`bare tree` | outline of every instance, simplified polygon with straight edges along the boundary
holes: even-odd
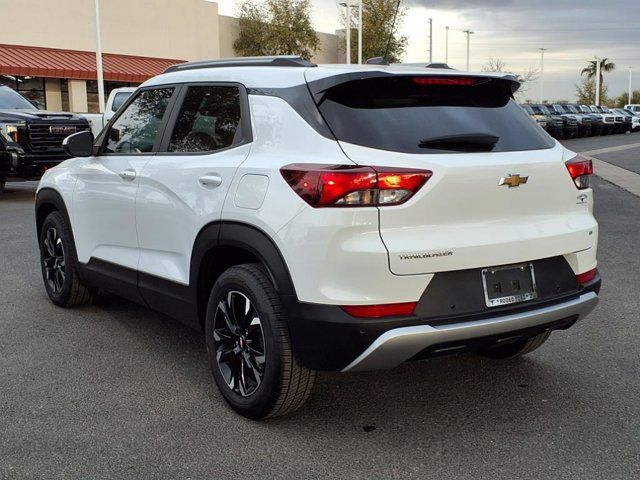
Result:
[[[482,67],[482,71],[487,72],[499,72],[512,73],[521,85],[517,93],[519,95],[524,94],[528,89],[530,83],[539,79],[539,69],[534,68],[530,68],[520,73],[510,72],[507,68],[506,62],[499,58],[490,57],[487,62]]]

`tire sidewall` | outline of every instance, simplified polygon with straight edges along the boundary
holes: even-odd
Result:
[[[68,301],[71,293],[72,281],[73,260],[71,255],[72,251],[72,240],[69,235],[68,229],[63,217],[59,212],[53,212],[47,216],[43,224],[40,234],[39,242],[40,254],[40,263],[43,280],[47,294],[53,303],[57,305],[65,305]],[[43,241],[46,239],[47,231],[51,228],[55,228],[63,243],[63,250],[65,258],[65,279],[61,292],[56,294],[52,290],[47,280],[44,265],[44,253],[46,248]]]
[[[232,408],[245,416],[256,419],[265,417],[272,410],[279,395],[282,382],[282,355],[281,348],[277,340],[275,325],[278,320],[275,312],[267,294],[263,289],[253,278],[253,274],[262,274],[270,285],[268,277],[260,271],[251,273],[242,267],[233,267],[222,274],[216,282],[211,292],[207,306],[205,329],[207,350],[211,371],[222,395]],[[265,359],[265,371],[260,385],[255,393],[248,397],[244,397],[234,392],[229,388],[220,371],[216,358],[213,334],[214,319],[219,301],[231,291],[237,291],[247,296],[249,300],[257,311],[261,322],[264,337]]]

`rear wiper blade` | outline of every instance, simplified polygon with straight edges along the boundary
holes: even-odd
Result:
[[[473,151],[491,151],[495,145],[499,140],[499,136],[489,133],[468,133],[466,134],[459,134],[435,137],[421,140],[419,144],[419,148],[426,148],[446,150]]]

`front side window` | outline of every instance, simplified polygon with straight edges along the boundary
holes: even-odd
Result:
[[[105,152],[110,153],[143,153],[152,151],[166,109],[174,89],[170,88],[144,90],[128,105],[109,130]]]
[[[229,147],[241,141],[240,122],[241,118],[240,91],[238,87],[232,86],[190,86],[188,90],[176,120],[167,149],[170,152],[194,153],[215,151]]]

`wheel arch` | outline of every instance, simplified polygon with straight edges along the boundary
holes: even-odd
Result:
[[[71,229],[70,221],[67,208],[63,198],[59,192],[51,188],[42,188],[37,192],[35,206],[36,232],[39,238],[42,226],[47,216],[54,211],[57,211],[64,215]]]
[[[269,235],[260,229],[251,225],[240,222],[226,221],[210,223],[201,229],[195,240],[191,258],[190,281],[200,324],[204,325],[207,301],[212,287],[216,280],[226,269],[238,264],[259,262],[264,266],[277,292],[282,296],[296,296],[295,291],[288,268],[279,249]]]

